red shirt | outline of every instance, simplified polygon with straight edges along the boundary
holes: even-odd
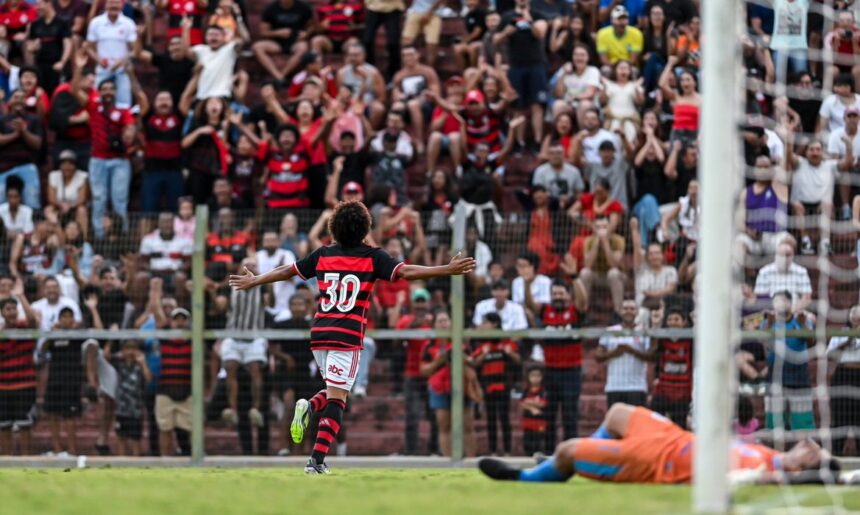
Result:
[[[566,369],[579,368],[582,363],[582,346],[580,340],[564,340],[548,339],[543,341],[545,364],[548,369]],[[576,308],[572,305],[558,311],[550,304],[544,306],[541,312],[541,317],[546,330],[572,329],[580,326],[580,320]]]
[[[409,282],[404,279],[398,279],[397,281],[391,282],[385,282],[377,283],[375,293],[380,305],[384,308],[389,308],[395,306],[398,292],[404,292],[408,299],[409,289]]]
[[[269,152],[266,164],[269,176],[267,183],[267,200],[269,208],[292,208],[307,207],[311,204],[307,196],[308,183],[307,170],[309,166],[309,159],[300,142],[288,156],[274,150]]]
[[[200,6],[196,0],[170,0],[167,7],[168,15],[168,23],[167,36],[168,40],[175,36],[181,37],[182,31],[180,24],[183,16],[188,16],[192,21],[192,26],[189,33],[191,46],[203,43],[202,30],[203,18],[206,14],[206,8]]]
[[[107,112],[103,109],[100,97],[97,92],[92,90],[87,107],[92,135],[92,157],[103,159],[123,158],[126,154],[114,152],[109,146],[109,137],[121,137],[125,128],[135,122],[130,110],[113,107]]]
[[[443,124],[440,132],[445,135],[453,133],[460,133],[461,123],[452,115],[438,106],[434,108],[432,115],[431,120],[436,120],[444,116],[447,116]]]
[[[657,382],[653,395],[680,402],[689,402],[692,398],[693,350],[693,340],[689,339],[676,340],[668,339],[657,339],[657,359],[656,374]]]
[[[446,395],[451,393],[451,371],[449,365],[445,365],[428,377],[428,387],[434,393],[441,395]],[[435,360],[438,355],[444,350],[451,351],[451,342],[448,340],[435,340],[427,343],[424,347],[421,353],[421,363],[429,363]]]
[[[16,34],[25,31],[27,26],[38,18],[38,13],[36,9],[25,1],[21,0],[17,6],[13,8],[8,1],[0,7],[0,21],[7,29],[7,34],[9,39]]]
[[[91,137],[90,123],[79,123],[70,125],[61,133],[57,134],[58,138],[75,141],[88,141]],[[61,83],[55,90],[51,100],[52,104],[56,102],[58,96],[62,93],[71,94],[71,83]],[[87,109],[87,106],[82,106],[73,114],[77,115]]]
[[[404,377],[410,379],[414,379],[421,378],[420,370],[421,354],[423,347],[429,343],[431,339],[415,339],[406,341],[406,359]],[[408,314],[401,317],[396,324],[394,328],[400,330],[409,329],[415,318],[415,314]],[[416,329],[432,329],[432,321],[426,320],[416,327]],[[379,283],[380,285],[385,283]]]

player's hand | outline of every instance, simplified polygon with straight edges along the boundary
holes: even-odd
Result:
[[[228,280],[229,286],[237,290],[246,290],[255,286],[254,281],[256,277],[247,267],[243,267],[243,275],[231,275]]]
[[[461,256],[462,252],[460,251],[452,258],[448,266],[451,275],[459,275],[471,273],[476,268],[476,262],[473,257]]]

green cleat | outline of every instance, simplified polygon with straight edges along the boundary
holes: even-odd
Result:
[[[292,440],[297,444],[302,443],[306,429],[310,423],[311,413],[310,405],[308,401],[304,399],[299,399],[296,404],[293,421],[292,421],[290,429]]]

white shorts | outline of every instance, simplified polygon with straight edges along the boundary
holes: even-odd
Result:
[[[117,373],[115,369],[105,357],[102,350],[99,345],[98,341],[94,339],[87,339],[82,346],[82,361],[85,368],[86,366],[86,354],[87,350],[90,346],[94,346],[98,349],[97,354],[97,373],[100,391],[106,396],[112,399],[116,399],[116,392],[118,381]]]
[[[221,351],[222,362],[234,361],[244,365],[256,362],[266,363],[267,359],[267,340],[263,338],[257,338],[252,341],[242,340],[236,340],[231,338],[227,338],[222,341]]]
[[[327,350],[314,350],[313,355],[327,386],[329,386],[348,391],[350,391],[355,381],[359,368],[360,358],[360,350],[349,351]]]

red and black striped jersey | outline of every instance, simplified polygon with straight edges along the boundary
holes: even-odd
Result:
[[[19,390],[36,387],[36,373],[34,361],[34,353],[36,344],[35,340],[14,340],[9,339],[0,341],[0,391]],[[25,325],[19,328],[26,328]]]
[[[474,152],[475,147],[480,143],[486,143],[490,148],[490,154],[496,154],[501,150],[502,146],[501,133],[502,119],[487,108],[484,113],[476,117],[469,116],[467,112],[464,112],[464,118],[466,129],[466,141],[469,152]]]
[[[493,393],[508,392],[510,385],[510,378],[513,372],[513,363],[505,352],[506,347],[514,352],[518,352],[518,344],[510,339],[501,341],[486,341],[479,344],[472,353],[473,358],[477,358],[483,355],[483,360],[479,370],[479,376],[486,393]]]
[[[181,401],[191,395],[191,377],[192,347],[190,339],[170,339],[161,341],[159,346],[161,357],[161,369],[158,381],[158,393],[168,396],[177,401]]]
[[[582,346],[580,340],[571,340],[547,339],[542,342],[544,351],[545,367],[553,369],[567,369],[580,367],[582,363]],[[544,306],[541,312],[541,316],[544,327],[548,330],[572,329],[580,326],[580,317],[575,307],[571,305],[561,310],[557,310],[549,304]]]
[[[653,394],[677,401],[688,401],[692,400],[693,368],[693,361],[694,345],[691,339],[674,340],[670,339],[657,339],[657,360],[656,373],[657,383]]]
[[[341,3],[339,2],[333,5],[325,5],[317,7],[317,13],[320,19],[321,24],[328,21],[327,34],[333,41],[345,41],[351,36],[357,35],[357,26],[364,20],[364,5],[360,2],[347,2]]]
[[[288,155],[275,151],[270,151],[267,159],[266,166],[268,170],[269,178],[267,182],[267,203],[269,208],[297,208],[310,206],[310,202],[307,196],[309,158],[303,146],[299,146]]]
[[[344,248],[337,244],[321,247],[293,265],[299,277],[305,280],[316,277],[321,295],[318,308],[311,329],[311,350],[361,350],[367,320],[366,316],[374,283],[377,279],[392,280],[403,263],[395,260],[381,249],[363,245],[352,248]]]
[[[520,402],[521,406],[525,401],[530,401],[540,406],[541,414],[534,414],[527,409],[523,409],[521,420],[521,427],[523,431],[542,432],[547,431],[548,422],[546,412],[545,412],[548,402],[546,390],[541,386],[530,386],[525,393]]]

